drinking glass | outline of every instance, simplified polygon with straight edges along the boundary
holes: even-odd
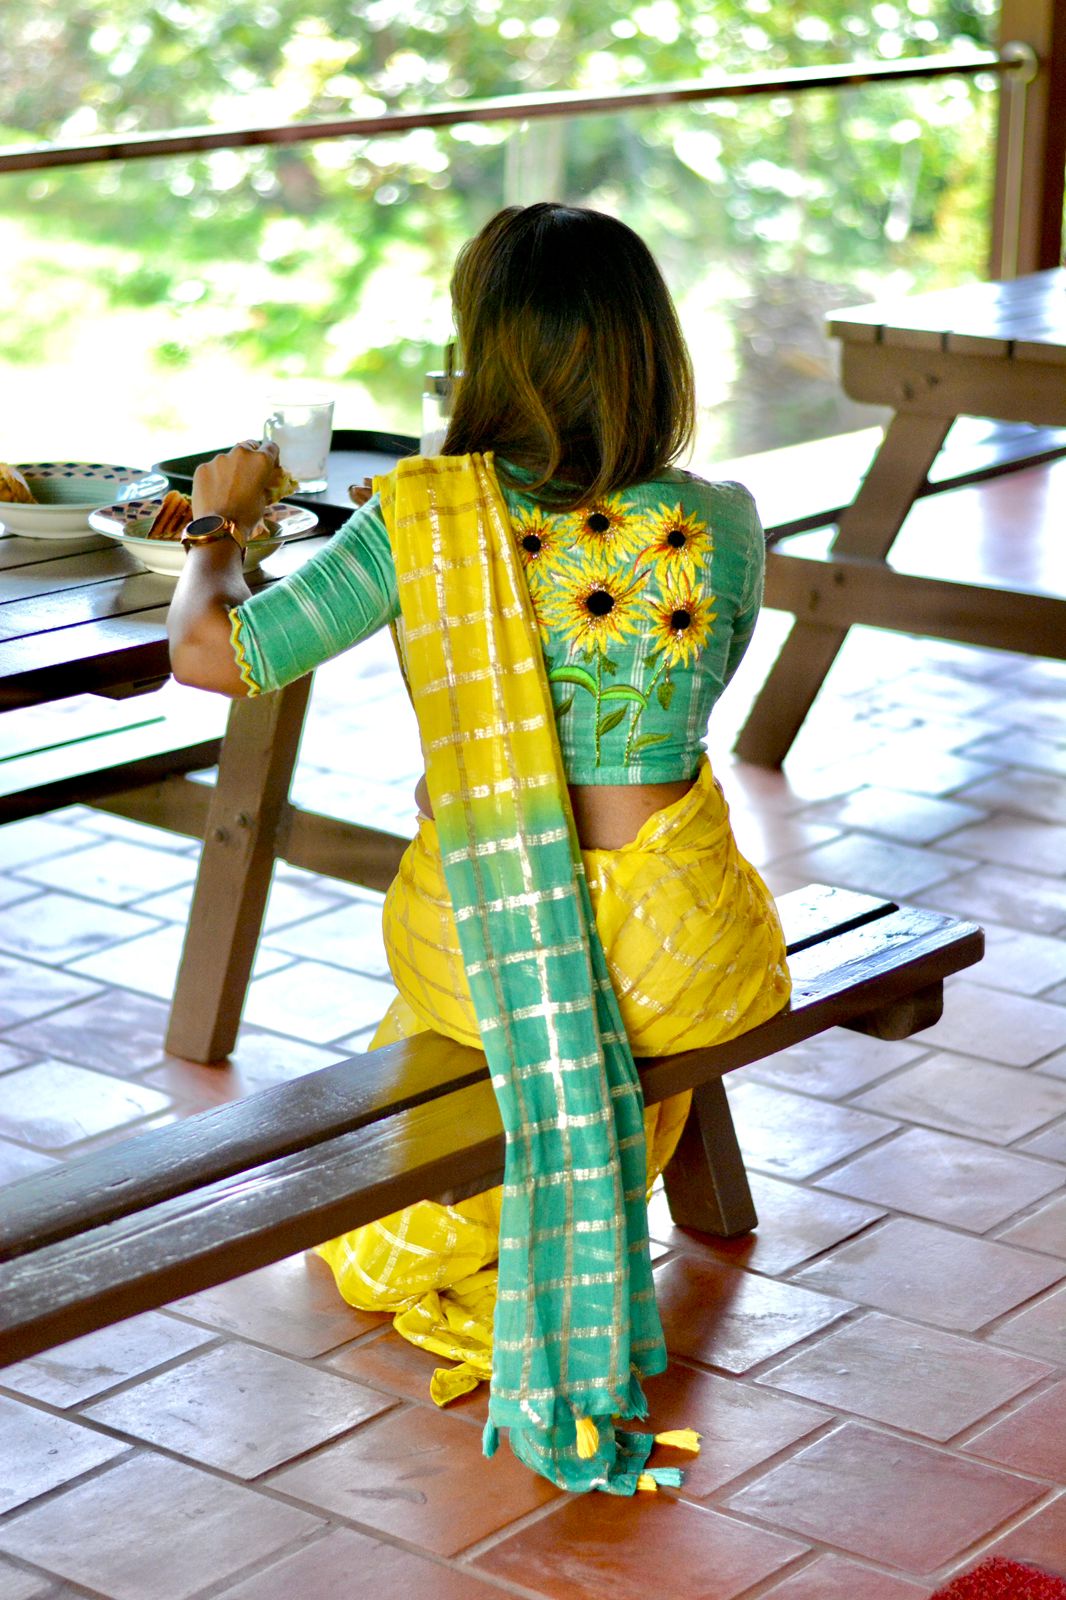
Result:
[[[326,489],[328,481],[328,459],[332,440],[333,400],[317,397],[283,398],[275,401],[264,426],[264,438],[278,444],[281,465],[298,480],[299,491],[306,493],[317,493]]]
[[[425,376],[422,400],[422,431],[420,443],[420,455],[433,456],[439,454],[448,430],[451,412],[454,381],[451,375],[443,372],[430,372]]]

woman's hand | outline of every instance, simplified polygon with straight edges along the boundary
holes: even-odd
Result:
[[[210,514],[219,514],[234,522],[247,538],[262,517],[270,498],[268,486],[278,469],[278,446],[272,442],[261,445],[248,440],[196,468],[193,478],[192,505],[194,518]]]

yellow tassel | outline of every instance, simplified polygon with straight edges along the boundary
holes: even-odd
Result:
[[[699,1453],[701,1435],[693,1429],[688,1428],[663,1432],[655,1435],[655,1443],[673,1447],[693,1453]]]
[[[586,1417],[576,1419],[576,1444],[578,1457],[587,1461],[595,1456],[599,1446],[599,1433],[598,1428],[594,1420]]]
[[[653,1477],[648,1473],[641,1473],[637,1480],[636,1490],[657,1493],[658,1491],[658,1485]]]

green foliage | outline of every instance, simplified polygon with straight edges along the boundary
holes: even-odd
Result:
[[[749,448],[848,425],[819,323],[826,309],[865,298],[888,278],[897,288],[955,279],[981,271],[990,165],[987,95],[948,80],[805,96],[758,98],[529,125],[500,124],[97,166],[0,177],[0,229],[18,228],[20,268],[0,294],[24,318],[47,292],[83,310],[100,297],[115,311],[152,308],[156,358],[171,368],[221,344],[245,365],[359,381],[381,403],[417,406],[418,377],[450,330],[447,281],[456,249],[503,201],[560,198],[616,210],[649,240],[684,310],[705,398],[731,401],[715,428],[724,446]],[[8,141],[67,140],[205,124],[236,126],[378,113],[453,100],[566,89],[597,90],[860,58],[885,59],[988,42],[995,0],[814,0],[558,0],[267,0],[5,0],[0,55],[0,124]]]

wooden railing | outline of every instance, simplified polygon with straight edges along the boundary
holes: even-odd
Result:
[[[642,108],[853,88],[871,84],[995,74],[1002,82],[989,274],[1002,278],[1059,264],[1062,252],[1064,179],[1066,160],[1066,0],[1000,0],[1001,46],[999,50],[906,59],[894,62],[852,63],[732,76],[712,75],[695,81],[624,89],[598,96],[575,92],[510,96],[321,121],[242,127],[202,127],[0,149],[0,174],[262,146],[285,146],[346,138],[375,138],[415,129],[506,121],[522,124],[537,120],[626,113]]]
[[[881,63],[832,65],[744,75],[715,75],[689,82],[623,89],[600,95],[566,92],[468,101],[371,116],[242,128],[195,128],[57,144],[0,149],[0,173],[110,161],[181,155],[219,149],[288,145],[343,138],[373,138],[419,128],[611,114],[668,105],[851,88],[871,84],[993,73],[1009,78],[1021,74],[1022,64],[1010,53],[977,52]]]

